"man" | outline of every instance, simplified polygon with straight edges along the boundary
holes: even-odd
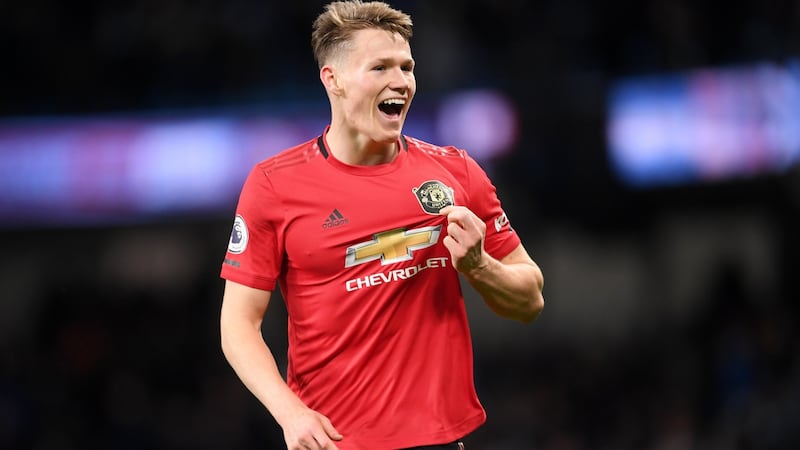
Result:
[[[491,182],[477,164],[463,150],[432,145],[400,134],[416,88],[409,42],[413,27],[409,16],[381,2],[332,2],[313,24],[312,44],[331,107],[331,122],[322,135],[257,164],[245,182],[238,205],[233,234],[220,275],[226,280],[221,316],[221,335],[224,354],[240,378],[282,427],[287,449],[384,450],[436,445],[440,448],[464,448],[458,440],[481,426],[486,417],[474,389],[471,340],[459,279],[459,272],[498,315],[529,323],[543,309],[543,276],[510,227]],[[276,284],[280,287],[288,312],[289,360],[285,382],[261,333],[261,323]]]

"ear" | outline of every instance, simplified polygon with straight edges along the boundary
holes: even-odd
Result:
[[[339,75],[334,67],[330,65],[324,65],[320,70],[320,78],[326,90],[331,93],[338,96],[342,95],[343,89]]]

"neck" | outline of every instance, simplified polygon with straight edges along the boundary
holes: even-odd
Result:
[[[376,165],[388,163],[394,160],[398,153],[399,147],[397,140],[389,142],[377,142],[370,139],[362,134],[354,131],[350,132],[344,131],[340,128],[331,127],[328,131],[325,138],[328,148],[332,155],[338,160],[344,163],[352,165]]]

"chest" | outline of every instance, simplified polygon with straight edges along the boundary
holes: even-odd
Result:
[[[441,243],[446,231],[446,219],[437,211],[448,204],[463,204],[467,195],[461,182],[447,172],[416,171],[410,170],[374,177],[358,177],[335,174],[324,179],[318,177],[304,180],[303,188],[285,197],[286,220],[284,229],[286,248],[287,268],[315,274],[321,277],[334,277],[346,271],[370,270],[393,264],[414,264],[447,254]]]

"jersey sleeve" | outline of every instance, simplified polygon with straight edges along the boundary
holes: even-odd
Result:
[[[486,224],[486,233],[484,243],[485,250],[496,259],[501,259],[507,255],[521,243],[519,236],[512,227],[498,197],[496,188],[485,172],[475,160],[465,152],[466,167],[469,179],[468,185],[469,195],[469,205],[465,205]]]
[[[230,238],[220,274],[222,278],[255,288],[270,291],[274,290],[281,270],[284,249],[281,236],[282,208],[269,179],[261,167],[257,166],[248,175],[240,194]]]

